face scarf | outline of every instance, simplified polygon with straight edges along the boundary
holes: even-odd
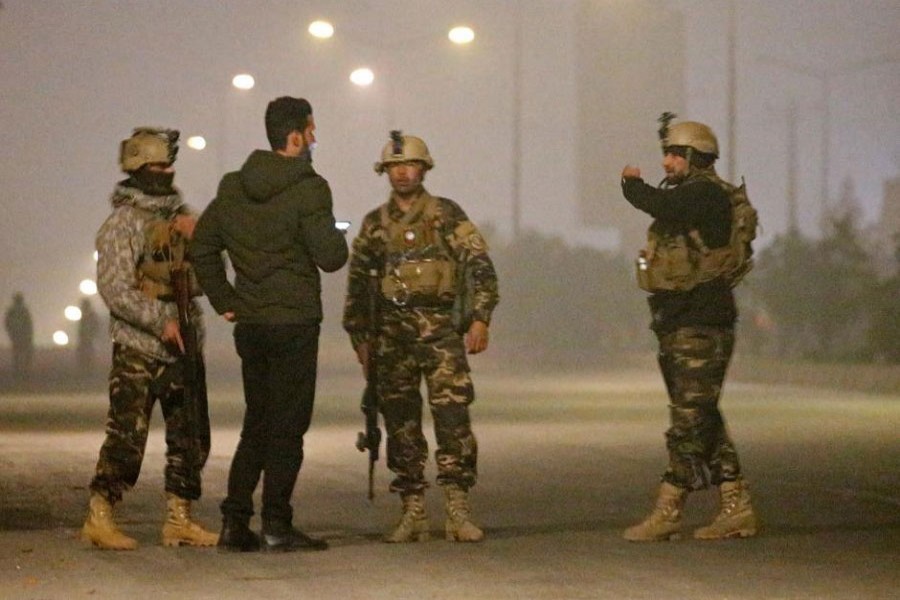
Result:
[[[162,172],[150,170],[146,164],[131,174],[130,182],[132,185],[146,194],[156,196],[169,195],[175,193],[173,183],[175,172]]]

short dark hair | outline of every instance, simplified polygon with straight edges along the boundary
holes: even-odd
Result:
[[[266,134],[272,150],[283,150],[286,146],[288,136],[294,131],[304,131],[308,125],[309,118],[312,114],[312,106],[306,99],[287,96],[283,96],[269,102],[265,115]]]

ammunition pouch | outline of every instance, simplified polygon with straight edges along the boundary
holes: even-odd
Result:
[[[397,306],[420,305],[424,302],[436,306],[451,303],[456,291],[456,264],[451,260],[437,258],[403,261],[388,269],[381,282],[381,291],[384,297],[390,300]]]
[[[176,298],[170,270],[170,263],[144,262],[138,269],[138,275],[139,289],[149,298],[167,302],[174,302]],[[193,270],[187,262],[183,264],[188,270],[188,278],[191,298],[204,295]]]
[[[190,263],[185,259],[187,242],[184,238],[172,232],[170,221],[155,218],[145,228],[145,234],[148,244],[148,256],[144,256],[137,268],[138,287],[147,297],[167,302],[175,302],[175,291],[173,285],[172,270],[178,268],[187,269],[189,297],[197,297],[203,294]]]
[[[651,233],[651,239],[647,249],[641,251],[636,262],[637,281],[640,288],[646,291],[653,293],[664,291],[686,291],[691,289],[700,282],[700,273],[698,269],[699,259],[699,252],[689,247],[686,236],[680,235],[661,246]]]
[[[713,279],[730,271],[734,262],[730,249],[726,247],[713,250],[703,255],[686,247],[675,252],[667,252],[662,257],[658,254],[648,260],[646,251],[641,251],[635,262],[638,286],[642,289],[652,293],[664,291],[687,291],[699,284]]]
[[[647,247],[641,252],[636,262],[638,286],[647,292],[673,291],[688,291],[700,283],[723,277],[733,288],[753,266],[751,242],[755,239],[758,222],[757,212],[749,202],[744,183],[738,188],[720,179],[713,173],[702,173],[696,177],[710,181],[721,187],[728,194],[731,207],[731,228],[729,244],[710,250],[697,229],[686,231],[677,225],[654,221],[649,230]]]

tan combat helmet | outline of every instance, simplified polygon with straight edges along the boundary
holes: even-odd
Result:
[[[145,164],[156,163],[172,164],[175,160],[178,150],[177,142],[180,134],[178,130],[147,127],[135,128],[131,137],[121,142],[119,162],[123,172],[134,172]]]
[[[663,149],[673,146],[679,146],[691,148],[698,152],[718,158],[719,154],[717,138],[708,126],[698,122],[690,121],[683,121],[667,127],[665,134],[660,141]]]
[[[398,129],[390,132],[391,139],[382,149],[380,161],[374,164],[374,169],[377,174],[382,174],[385,170],[386,165],[393,163],[412,161],[420,161],[424,163],[426,171],[434,167],[434,162],[424,141],[419,137],[404,135]]]

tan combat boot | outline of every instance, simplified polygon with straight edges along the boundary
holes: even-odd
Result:
[[[219,535],[206,530],[199,524],[193,521],[191,517],[191,501],[181,498],[171,493],[167,493],[167,518],[162,530],[162,541],[164,546],[178,546],[182,544],[194,546],[215,546],[218,541]]]
[[[445,523],[446,539],[450,541],[469,542],[480,542],[484,537],[484,533],[471,519],[471,512],[468,500],[468,492],[460,487],[452,484],[444,486],[446,498],[446,507],[447,519]]]
[[[81,538],[102,549],[123,550],[134,550],[137,546],[137,541],[123,534],[116,526],[113,519],[113,508],[111,503],[102,495],[98,493],[92,493],[89,504],[89,514],[82,529]]]
[[[696,539],[712,540],[738,537],[742,538],[755,536],[758,529],[758,523],[752,508],[747,484],[741,479],[729,482],[724,482],[719,486],[720,500],[720,511],[711,524],[695,530],[694,535]]]
[[[429,525],[425,509],[424,493],[410,493],[401,496],[403,513],[398,524],[395,529],[384,537],[384,542],[391,543],[421,542],[430,539]]]
[[[687,494],[687,490],[672,485],[664,481],[660,487],[658,498],[654,509],[648,517],[642,522],[625,530],[623,537],[629,541],[664,541],[680,538],[682,511]]]

